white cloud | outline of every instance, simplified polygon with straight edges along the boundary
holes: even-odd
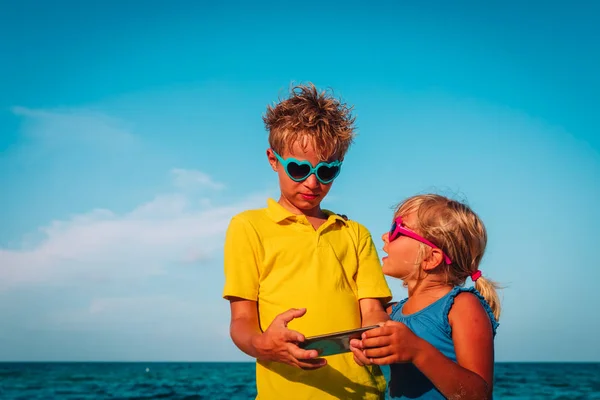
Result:
[[[16,106],[11,108],[13,114],[23,117],[25,122],[23,133],[38,144],[70,144],[74,142],[82,142],[94,145],[100,145],[117,148],[137,142],[136,136],[131,131],[131,126],[126,126],[124,122],[100,112],[89,109],[62,109],[54,110],[32,109],[24,107]]]
[[[89,208],[70,216],[43,220],[38,228],[19,237],[9,237],[10,247],[0,247],[0,352],[0,358],[93,359],[221,359],[223,345],[228,345],[232,359],[239,354],[228,337],[228,303],[220,298],[222,269],[214,260],[222,254],[223,236],[231,216],[245,209],[264,206],[270,191],[256,194],[218,193],[227,187],[203,171],[171,167],[173,158],[162,147],[154,148],[135,134],[132,124],[91,109],[60,109],[44,110],[15,107],[11,111],[22,119],[19,142],[0,156],[0,170],[21,167],[34,175],[15,176],[14,181],[31,181],[31,187],[42,186],[39,182],[56,182],[69,190],[50,193],[39,190],[45,200],[62,204],[47,211],[61,213],[90,203]],[[171,179],[171,189],[163,189],[136,203],[130,203],[129,193],[147,193],[145,182],[164,188],[159,178],[166,172]],[[20,187],[10,190],[20,207],[14,218],[20,220],[29,207],[40,207],[34,196],[24,197]],[[123,184],[113,185],[114,177],[123,178],[133,167],[132,189],[123,191]],[[40,348],[31,349],[26,339],[33,334]],[[97,204],[135,204],[125,209],[118,209]],[[95,193],[91,200],[79,195],[88,191]],[[27,170],[31,164],[44,166],[31,171]],[[148,166],[140,174],[139,165]],[[64,340],[74,344],[63,347]]]
[[[224,233],[231,217],[242,210],[264,205],[264,196],[249,196],[231,204],[211,206],[205,202],[202,206],[179,192],[158,196],[126,213],[120,215],[108,210],[96,210],[61,221],[55,221],[39,229],[44,239],[32,247],[15,250],[0,249],[0,289],[25,284],[38,283],[69,286],[75,283],[120,280],[135,280],[154,275],[166,273],[169,267],[177,263],[197,263],[209,259],[212,253],[221,248]]]
[[[210,176],[200,171],[194,170],[189,170],[177,168],[171,169],[171,173],[174,179],[174,184],[178,187],[183,189],[187,189],[197,187],[204,187],[216,190],[219,190],[224,188],[223,184],[213,181]]]

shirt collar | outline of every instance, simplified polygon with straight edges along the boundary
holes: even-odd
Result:
[[[299,215],[296,215],[287,210],[282,206],[278,202],[271,198],[267,199],[267,214],[274,222],[279,223],[289,218],[295,218]],[[328,220],[341,221],[345,226],[347,223],[347,219],[328,210],[322,210],[328,216]]]

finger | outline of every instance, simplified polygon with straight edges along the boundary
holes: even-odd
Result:
[[[358,359],[356,355],[353,355],[353,358],[356,364],[362,367],[365,366],[365,362],[364,364],[359,358]]]
[[[382,336],[386,330],[386,328],[384,327],[380,327],[378,328],[374,328],[362,333],[361,338],[364,339],[374,337]]]
[[[394,329],[398,329],[404,327],[406,327],[406,325],[401,322],[390,320],[389,320],[384,323],[384,327],[386,327]]]
[[[372,360],[372,361],[379,358],[384,358],[389,356],[394,355],[393,351],[390,347],[386,346],[387,347],[370,348],[363,350],[363,353],[365,357]]]
[[[298,318],[302,316],[306,313],[306,308],[297,309],[293,308],[285,312],[278,315],[275,319],[281,321],[283,324],[283,326],[287,326],[287,324],[295,318]]]
[[[288,351],[292,357],[296,358],[297,359],[303,359],[305,360],[310,359],[314,359],[319,356],[318,355],[318,351],[313,349],[309,350],[305,350],[300,348],[296,345],[292,343],[288,343]]]
[[[379,365],[388,365],[393,364],[397,362],[396,358],[393,356],[386,356],[388,357],[374,358],[371,360],[372,364]]]
[[[353,358],[356,364],[362,367],[363,366],[365,366],[365,362],[364,364],[361,359],[355,354],[353,352]]]
[[[362,346],[362,349],[377,348],[388,346],[391,344],[391,338],[388,336],[381,336],[379,337],[375,337],[363,339],[361,342]]]
[[[363,347],[362,341],[358,339],[351,339],[349,343],[350,343],[350,347],[354,347],[360,349],[364,348]]]
[[[371,361],[364,354],[362,350],[352,347],[350,348],[353,354],[355,362],[359,365],[362,366],[371,364]]]
[[[322,367],[326,365],[328,361],[324,358],[314,358],[312,359],[298,359],[297,361],[300,368],[308,370],[317,369]]]
[[[296,331],[292,330],[288,330],[284,332],[284,339],[288,342],[292,342],[297,343],[304,342],[305,338],[302,334]]]

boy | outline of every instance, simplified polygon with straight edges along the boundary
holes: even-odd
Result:
[[[281,194],[279,200],[268,199],[266,208],[246,211],[233,217],[226,234],[224,258],[225,282],[223,297],[231,302],[231,338],[240,350],[257,359],[256,374],[258,399],[380,399],[385,391],[385,381],[378,366],[362,367],[354,362],[352,352],[319,359],[316,350],[302,350],[297,344],[309,336],[373,325],[389,319],[382,305],[392,298],[381,269],[379,258],[370,234],[362,225],[319,207],[340,171],[342,161],[354,137],[354,120],[348,107],[324,92],[318,92],[314,85],[293,87],[289,98],[268,109],[264,121],[269,134],[268,162],[278,175]]]

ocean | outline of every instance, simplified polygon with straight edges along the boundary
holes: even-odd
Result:
[[[253,399],[256,394],[254,376],[255,368],[253,363],[167,363],[147,362],[125,363],[102,362],[92,363],[0,363],[0,400],[67,399],[186,399],[237,400]],[[553,400],[600,399],[600,363],[496,363],[494,399],[549,399]]]

